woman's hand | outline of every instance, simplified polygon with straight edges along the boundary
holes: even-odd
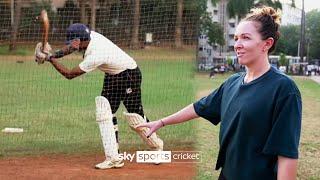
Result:
[[[146,135],[147,137],[151,136],[152,133],[156,131],[160,128],[166,125],[169,125],[181,123],[199,117],[195,112],[193,104],[190,104],[181,110],[171,115],[156,121],[141,124],[136,126],[135,128],[139,128],[146,127],[150,129]]]
[[[162,120],[159,120],[151,122],[147,123],[144,123],[136,126],[135,128],[141,128],[145,127],[149,128],[149,130],[147,134],[145,135],[149,138],[152,134],[153,133],[157,131],[159,129],[164,126],[164,124]]]

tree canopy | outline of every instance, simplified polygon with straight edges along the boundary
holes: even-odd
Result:
[[[306,37],[307,43],[311,43],[309,45],[309,55],[311,59],[320,59],[320,50],[319,52],[320,44],[320,11],[318,10],[313,10],[309,12],[308,12],[306,16]]]

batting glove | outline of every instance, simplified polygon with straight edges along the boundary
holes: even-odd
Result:
[[[45,43],[47,44],[43,47],[41,42],[40,42],[36,45],[35,52],[35,60],[38,64],[42,64],[46,61],[50,61],[51,59],[50,57],[52,56],[51,51],[52,49],[49,43]]]

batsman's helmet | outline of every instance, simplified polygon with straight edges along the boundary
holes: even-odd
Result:
[[[85,25],[80,23],[76,23],[71,25],[67,28],[67,37],[66,44],[70,44],[72,40],[76,39],[80,39],[82,41],[86,41],[90,40],[90,29]]]

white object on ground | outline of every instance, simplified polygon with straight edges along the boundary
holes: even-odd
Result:
[[[6,127],[8,128],[4,128],[2,131],[2,132],[7,133],[22,133],[24,131],[23,128],[12,128]]]

